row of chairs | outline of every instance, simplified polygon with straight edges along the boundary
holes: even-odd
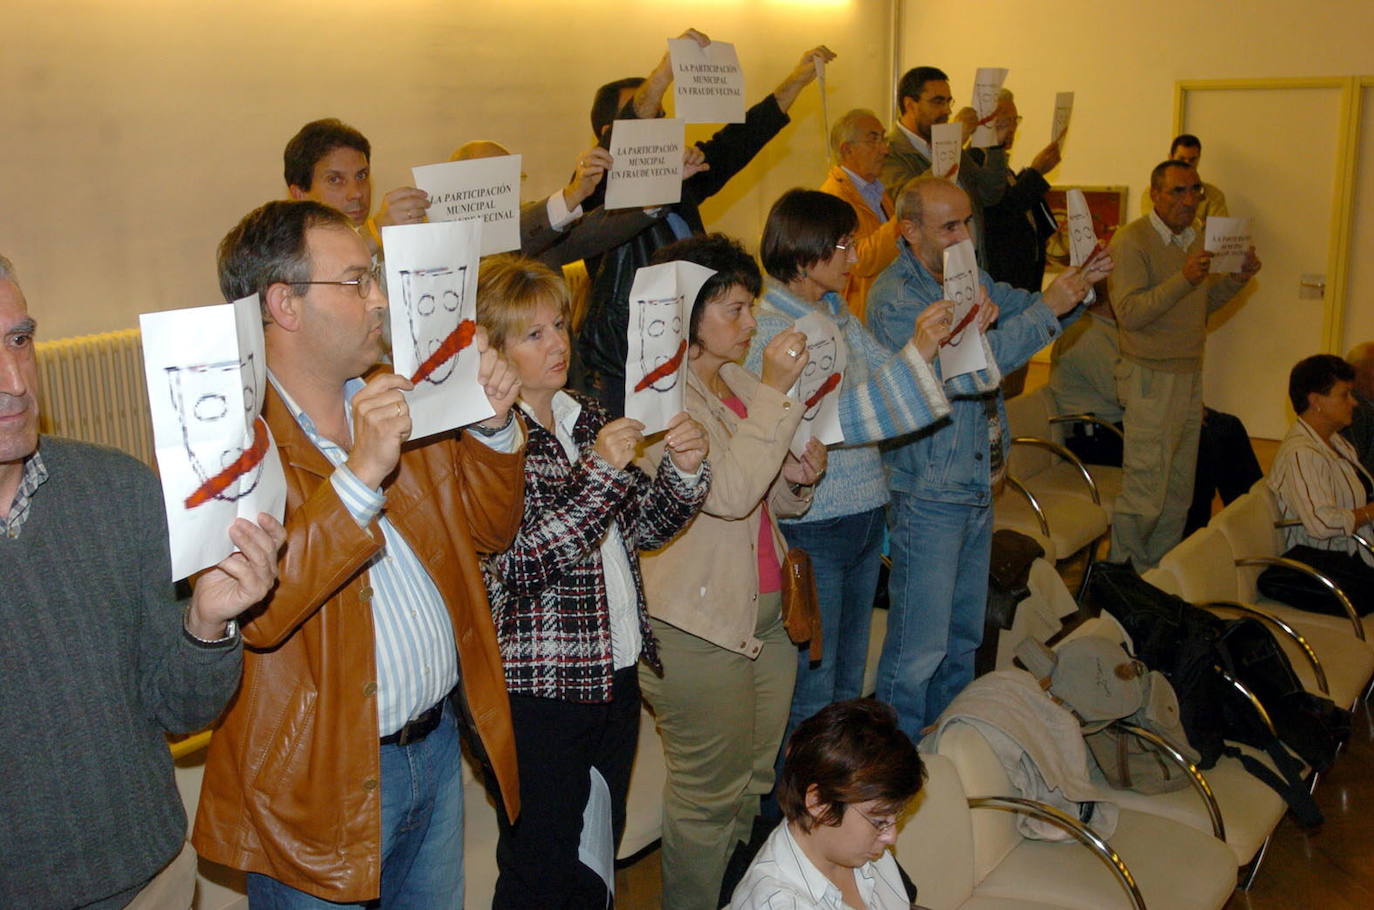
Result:
[[[1108,842],[1068,817],[1057,819],[1081,846],[1034,842],[1021,837],[1010,812],[1048,814],[1052,811],[1019,797],[987,742],[974,726],[954,725],[943,734],[928,764],[930,777],[923,797],[899,837],[896,856],[921,887],[919,902],[933,910],[949,908],[1124,907],[1221,908],[1236,887],[1249,888],[1258,873],[1271,836],[1287,809],[1281,796],[1247,771],[1240,759],[1224,756],[1205,773],[1190,766],[1182,754],[1171,757],[1189,770],[1191,788],[1157,795],[1111,789],[1098,771],[1093,778],[1121,808],[1121,823]],[[1366,624],[1344,597],[1345,616],[1317,615],[1264,599],[1255,583],[1264,566],[1284,562],[1281,512],[1263,481],[1171,551],[1145,579],[1156,586],[1225,616],[1247,615],[1261,620],[1274,632],[1308,690],[1328,696],[1340,706],[1354,707],[1374,689],[1374,652]],[[1075,603],[1049,562],[1041,560],[1031,569],[1031,596],[1021,604],[1013,628],[1000,634],[997,667],[1010,667],[1016,641],[1028,635],[1044,640],[1045,627],[1075,613]],[[1083,621],[1064,639],[1097,634],[1130,647],[1129,636],[1109,614]],[[1242,745],[1246,756],[1272,768],[1265,754]],[[1308,769],[1308,785],[1315,789],[1319,776]],[[1256,713],[1267,716],[1256,698]]]

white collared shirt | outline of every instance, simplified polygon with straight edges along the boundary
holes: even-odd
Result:
[[[931,145],[917,134],[907,128],[899,119],[896,123],[897,127],[904,133],[915,149],[922,154],[929,160],[933,158]]]
[[[1159,235],[1166,246],[1171,245],[1177,245],[1185,250],[1189,249],[1196,238],[1196,229],[1191,225],[1183,231],[1176,234],[1164,223],[1152,207],[1148,215],[1151,224]]]
[[[791,834],[788,823],[784,821],[768,838],[733,893],[730,910],[850,910],[843,900],[840,890],[812,864]],[[854,870],[856,884],[863,903],[862,910],[910,910],[911,905],[892,854],[886,851],[877,861],[866,863]]]

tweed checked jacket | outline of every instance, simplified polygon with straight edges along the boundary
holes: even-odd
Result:
[[[610,702],[614,669],[609,608],[599,545],[614,520],[627,549],[635,588],[644,659],[661,673],[654,636],[649,626],[638,553],[664,546],[695,517],[710,488],[709,464],[703,463],[700,481],[690,486],[669,466],[652,479],[632,464],[618,471],[593,451],[597,434],[608,418],[604,409],[591,399],[570,392],[582,407],[572,434],[581,458],[572,465],[555,435],[531,419],[526,447],[524,517],[512,546],[483,564],[509,692],[586,703]]]

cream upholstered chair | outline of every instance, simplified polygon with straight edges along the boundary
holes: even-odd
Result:
[[[975,875],[971,811],[957,771],[948,758],[938,755],[922,755],[927,772],[927,778],[913,811],[903,820],[894,850],[896,858],[918,889],[917,904],[930,910],[1051,910],[1055,905],[1037,901],[1029,892],[1018,898],[990,898],[978,895]]]
[[[1255,604],[1290,622],[1347,631],[1364,641],[1374,641],[1374,617],[1360,618],[1347,598],[1336,595],[1346,609],[1346,615],[1341,617],[1312,613],[1266,598],[1258,592],[1257,583],[1260,574],[1269,565],[1279,563],[1286,548],[1281,528],[1282,518],[1273,492],[1262,483],[1227,505],[1208,525],[1219,530],[1229,543],[1237,565],[1238,600]],[[1284,563],[1321,579],[1321,573],[1290,560]]]
[[[1123,808],[1162,816],[1223,839],[1232,850],[1239,864],[1248,868],[1242,888],[1248,888],[1257,873],[1272,832],[1285,815],[1286,805],[1278,793],[1247,771],[1238,759],[1223,755],[1212,768],[1199,772],[1206,786],[1205,794],[1196,786],[1162,794],[1148,794],[1112,788],[1099,770],[1093,769],[1093,780],[1111,793],[1111,799]],[[1132,651],[1130,637],[1112,616],[1104,614],[1086,621],[1065,637],[1066,641],[1086,635],[1097,635],[1121,644]],[[1268,758],[1253,750],[1246,751],[1269,765]]]
[[[1310,691],[1326,695],[1338,705],[1348,707],[1354,705],[1374,677],[1374,649],[1356,637],[1348,624],[1343,629],[1313,622],[1308,614],[1284,618],[1241,599],[1237,567],[1231,545],[1221,531],[1210,526],[1197,531],[1166,554],[1154,576],[1172,575],[1172,583],[1160,586],[1177,593],[1189,602],[1229,616],[1249,615],[1262,620],[1275,635],[1305,687]]]
[[[1092,480],[1100,503],[1110,515],[1121,489],[1122,475],[1120,466],[1086,465],[1065,446],[1065,427],[1076,421],[1090,421],[1109,432],[1120,435],[1118,428],[1088,415],[1060,415],[1052,391],[1046,386],[1007,400],[1008,421],[1013,436],[1048,441],[1053,447],[1035,444],[1036,454],[1018,449],[1013,456],[1013,461],[1027,462],[1033,459],[1039,463],[1032,471],[1027,463],[1025,472],[1035,476],[1032,490],[1054,490],[1091,498],[1082,476],[1085,471]]]
[[[1122,808],[1116,831],[1106,845],[1115,858],[1114,864],[1104,865],[1095,853],[1070,845],[1025,839],[1019,834],[1010,811],[979,811],[972,816],[976,893],[986,898],[1015,898],[1028,894],[1045,903],[1075,910],[1147,906],[1172,910],[1215,910],[1224,906],[1236,885],[1237,859],[1230,847],[1210,834],[1158,815]],[[972,805],[980,806],[980,798],[999,797],[995,808],[1010,808],[1020,803],[996,755],[977,729],[967,724],[952,724],[941,734],[938,752],[953,762]],[[1064,817],[1066,827],[1077,820]]]
[[[994,501],[994,527],[1017,530],[1041,542],[1050,560],[1065,559],[1093,545],[1105,535],[1110,521],[1110,505],[1102,503],[1101,492],[1088,470],[1067,448],[1049,438],[1051,409],[1048,390],[1041,389],[1007,400],[1006,405],[1013,446],[1008,458],[1006,486]]]

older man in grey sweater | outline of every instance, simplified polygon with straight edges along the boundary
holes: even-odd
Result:
[[[80,907],[188,907],[194,890],[195,857],[185,846],[186,822],[163,732],[190,732],[211,723],[238,686],[242,647],[232,618],[264,597],[276,577],[276,554],[285,530],[269,516],[259,515],[259,525],[240,519],[228,531],[240,551],[201,576],[188,603],[173,597],[165,515],[158,483],[146,466],[114,450],[38,435],[35,327],[9,261],[0,255],[0,631],[0,765],[0,905],[38,910]]]

